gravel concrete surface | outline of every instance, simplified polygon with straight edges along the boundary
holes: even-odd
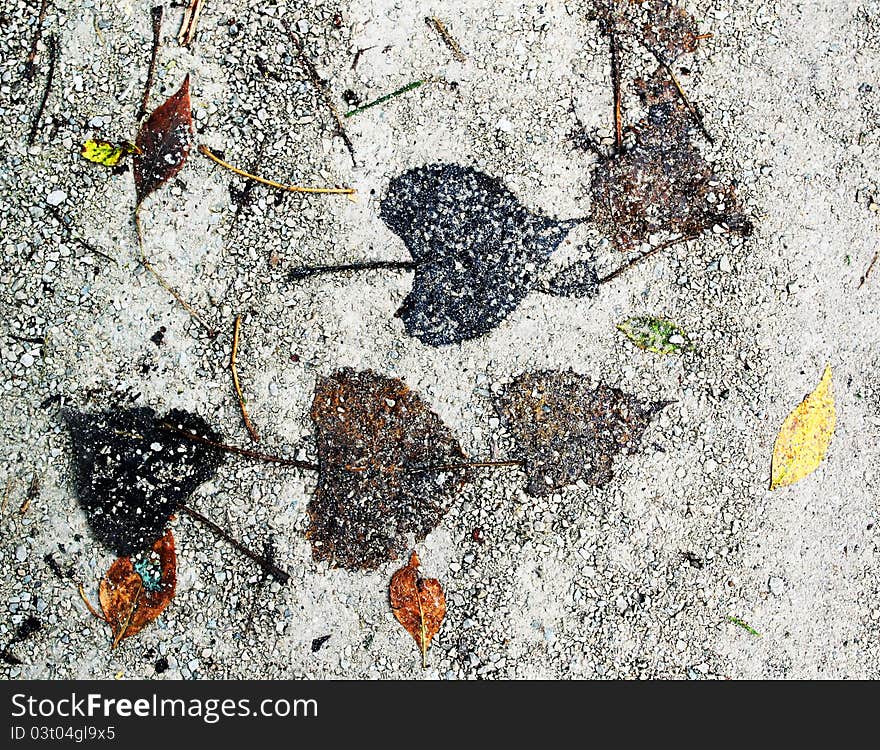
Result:
[[[878,520],[880,402],[877,306],[880,265],[858,286],[876,251],[880,171],[880,1],[684,0],[708,38],[675,69],[715,140],[694,140],[719,173],[732,179],[755,232],[749,238],[712,232],[656,255],[584,300],[532,292],[493,331],[458,344],[433,346],[407,335],[395,313],[409,290],[413,273],[381,271],[290,281],[287,273],[304,264],[407,259],[405,244],[381,221],[378,204],[391,180],[408,169],[438,162],[473,167],[499,179],[530,211],[563,220],[588,216],[594,155],[575,146],[578,121],[606,147],[613,143],[608,45],[584,2],[481,0],[443,2],[208,0],[189,48],[176,43],[183,4],[167,4],[150,109],[160,104],[190,72],[196,138],[234,164],[282,182],[356,187],[359,198],[284,194],[257,186],[240,212],[232,201],[246,183],[193,151],[183,171],[142,206],[145,251],[157,268],[220,332],[213,341],[139,263],[131,170],[106,170],[79,157],[86,138],[133,139],[152,41],[149,1],[49,0],[33,80],[23,77],[40,2],[7,0],[0,11],[0,383],[3,396],[0,539],[0,647],[31,616],[42,628],[8,649],[21,663],[0,665],[9,678],[863,678],[880,676],[880,531]],[[574,486],[534,499],[516,469],[483,471],[418,549],[424,574],[441,579],[449,610],[423,670],[413,639],[396,623],[388,603],[388,580],[403,560],[355,573],[314,561],[305,533],[313,476],[265,464],[230,459],[190,502],[258,552],[270,537],[291,582],[262,584],[260,570],[185,516],[173,521],[178,558],[178,595],[157,622],[111,651],[109,628],[89,615],[75,588],[81,583],[91,599],[114,556],[94,540],[75,496],[62,405],[88,411],[131,405],[194,411],[236,445],[249,446],[227,367],[235,315],[243,315],[237,368],[262,448],[314,459],[314,429],[308,415],[316,380],[346,366],[402,378],[440,415],[470,457],[502,457],[507,446],[490,397],[523,371],[568,368],[646,399],[673,401],[648,428],[639,453],[615,459],[615,479],[605,487]],[[792,488],[768,491],[772,443],[783,418],[817,384],[826,361],[833,367],[839,421],[829,454],[819,470]],[[696,349],[681,356],[659,356],[635,349],[614,327],[632,315],[668,316],[690,335]],[[278,18],[297,31],[329,94],[343,112],[421,78],[429,83],[345,120],[354,163]],[[592,254],[603,271],[620,266],[622,255],[585,223],[572,228],[553,256],[553,268]],[[644,114],[630,81],[657,66],[642,49],[623,40],[624,117],[631,124]],[[27,141],[48,71],[52,34],[60,41],[53,86],[32,146]],[[466,58],[458,61],[425,16],[443,19]]]

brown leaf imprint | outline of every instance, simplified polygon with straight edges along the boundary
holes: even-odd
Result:
[[[437,526],[455,500],[469,474],[466,470],[444,471],[413,471],[405,469],[445,465],[466,460],[453,434],[419,396],[397,378],[386,378],[373,372],[345,369],[317,382],[311,414],[316,430],[319,476],[317,489],[307,508],[311,521],[307,534],[312,544],[313,557],[350,570],[372,569],[401,555],[407,548],[406,535],[413,534],[418,542]]]
[[[123,639],[135,635],[161,614],[174,597],[176,586],[176,554],[172,532],[168,531],[163,537],[156,541],[149,553],[144,554],[138,564],[153,569],[146,579],[137,571],[130,557],[119,557],[111,566],[99,584],[99,601],[105,617],[111,628],[113,636],[111,648],[115,648]]]
[[[188,74],[178,91],[152,112],[137,134],[136,145],[140,152],[133,156],[133,167],[138,207],[145,198],[181,170],[190,151],[193,134],[189,82]]]
[[[594,170],[591,183],[592,215],[598,227],[610,237],[618,249],[625,252],[646,241],[655,233],[667,240],[671,235],[694,236],[718,224],[724,225],[731,231],[747,235],[751,233],[751,224],[742,212],[733,184],[718,176],[691,141],[691,134],[696,126],[689,111],[673,95],[673,89],[660,81],[659,71],[648,83],[643,82],[643,95],[650,104],[647,116],[635,126],[636,142],[632,148],[601,161]]]
[[[603,486],[613,478],[612,465],[614,456],[620,452],[634,453],[650,420],[670,402],[648,402],[600,383],[593,387],[588,378],[573,372],[543,371],[518,375],[496,399],[495,406],[500,416],[506,420],[525,466],[528,479],[526,490],[531,496],[545,496],[580,479],[594,486]]]
[[[422,665],[426,667],[426,654],[431,641],[438,632],[446,612],[445,597],[439,580],[422,578],[418,571],[420,563],[417,553],[412,551],[408,565],[393,574],[389,587],[390,603],[396,619],[414,638],[422,654]]]

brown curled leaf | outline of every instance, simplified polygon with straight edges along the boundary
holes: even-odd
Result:
[[[133,168],[138,206],[150,194],[181,170],[190,151],[193,133],[189,83],[189,75],[187,75],[178,91],[152,112],[138,133],[135,146],[141,151],[133,156]]]
[[[439,631],[446,612],[445,597],[439,580],[422,578],[418,570],[420,563],[417,553],[412,551],[408,564],[393,574],[389,587],[390,603],[396,619],[414,638],[422,654],[422,665],[426,667],[426,656],[431,640]]]
[[[172,532],[168,531],[164,536],[155,542],[150,551],[136,556],[134,561],[129,557],[121,557],[115,560],[101,581],[99,588],[99,601],[105,617],[111,628],[113,637],[111,648],[115,648],[123,639],[135,635],[160,615],[174,597],[176,586],[176,554]]]
[[[466,459],[454,436],[427,404],[400,379],[383,377],[373,372],[346,369],[318,381],[310,416],[315,424],[319,470],[318,487],[307,508],[311,521],[307,534],[315,558],[349,570],[373,569],[402,555],[408,547],[407,536],[412,534],[418,542],[437,526],[456,499],[469,474],[467,470],[430,470],[431,466],[455,465]]]

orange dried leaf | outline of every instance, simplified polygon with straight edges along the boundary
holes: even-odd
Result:
[[[105,617],[111,628],[113,635],[112,648],[116,647],[123,639],[135,635],[161,614],[174,597],[176,585],[176,558],[173,534],[170,530],[165,536],[156,541],[150,552],[143,555],[134,564],[129,556],[116,559],[101,581],[99,589],[99,600]]]
[[[170,97],[151,114],[139,131],[135,145],[141,151],[133,156],[133,167],[138,206],[150,194],[181,170],[190,151],[193,131],[189,84],[189,75],[187,75],[178,91]]]
[[[389,589],[391,607],[396,618],[400,623],[413,637],[421,650],[423,668],[426,664],[426,654],[431,641],[438,632],[446,612],[445,597],[439,580],[422,578],[418,571],[420,563],[417,553],[413,550],[408,565],[393,574]]]

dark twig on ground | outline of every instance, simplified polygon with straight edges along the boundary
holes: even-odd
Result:
[[[698,235],[690,235],[684,237],[673,239],[658,245],[613,271],[604,277],[600,278],[597,283],[600,284],[608,283],[636,265],[639,264],[658,253],[668,248],[690,240],[697,239]]]
[[[867,268],[865,272],[862,276],[859,283],[858,288],[861,288],[865,283],[875,264],[880,256],[880,251],[877,251],[874,255]]]
[[[163,15],[163,6],[156,6],[151,9],[151,14],[153,38],[151,52],[151,56],[146,80],[142,98],[136,119],[140,121],[147,111],[151,91],[154,80],[158,53],[160,45],[160,38]]]
[[[24,76],[26,80],[31,80],[36,72],[35,60],[37,52],[38,45],[42,35],[42,31],[48,5],[48,0],[42,0],[38,16],[37,23],[28,56],[26,62]]]
[[[235,320],[232,347],[229,365],[233,380],[234,387],[236,395],[245,426],[251,437],[254,442],[259,442],[260,438],[248,414],[244,397],[239,380],[237,368],[237,356],[240,333],[241,321],[241,315],[237,315]]]
[[[62,228],[67,238],[88,252],[96,255],[118,264],[118,261],[113,257],[96,248],[85,240],[75,234],[69,222],[60,212],[56,206],[49,206],[48,211],[51,216],[57,221]]]
[[[243,555],[247,557],[257,564],[277,581],[282,584],[286,584],[289,580],[289,574],[278,566],[271,560],[251,550],[233,537],[221,527],[202,514],[186,505],[180,505],[177,509],[203,525]]]
[[[451,35],[443,22],[438,17],[426,17],[425,20],[427,24],[435,29],[441,37],[444,43],[452,53],[454,58],[459,62],[466,62],[467,59],[456,40]]]
[[[55,73],[59,51],[59,44],[57,36],[53,34],[48,39],[48,44],[50,53],[49,68],[44,89],[39,106],[34,116],[28,138],[28,144],[31,145],[35,142],[41,120],[50,95]]]

